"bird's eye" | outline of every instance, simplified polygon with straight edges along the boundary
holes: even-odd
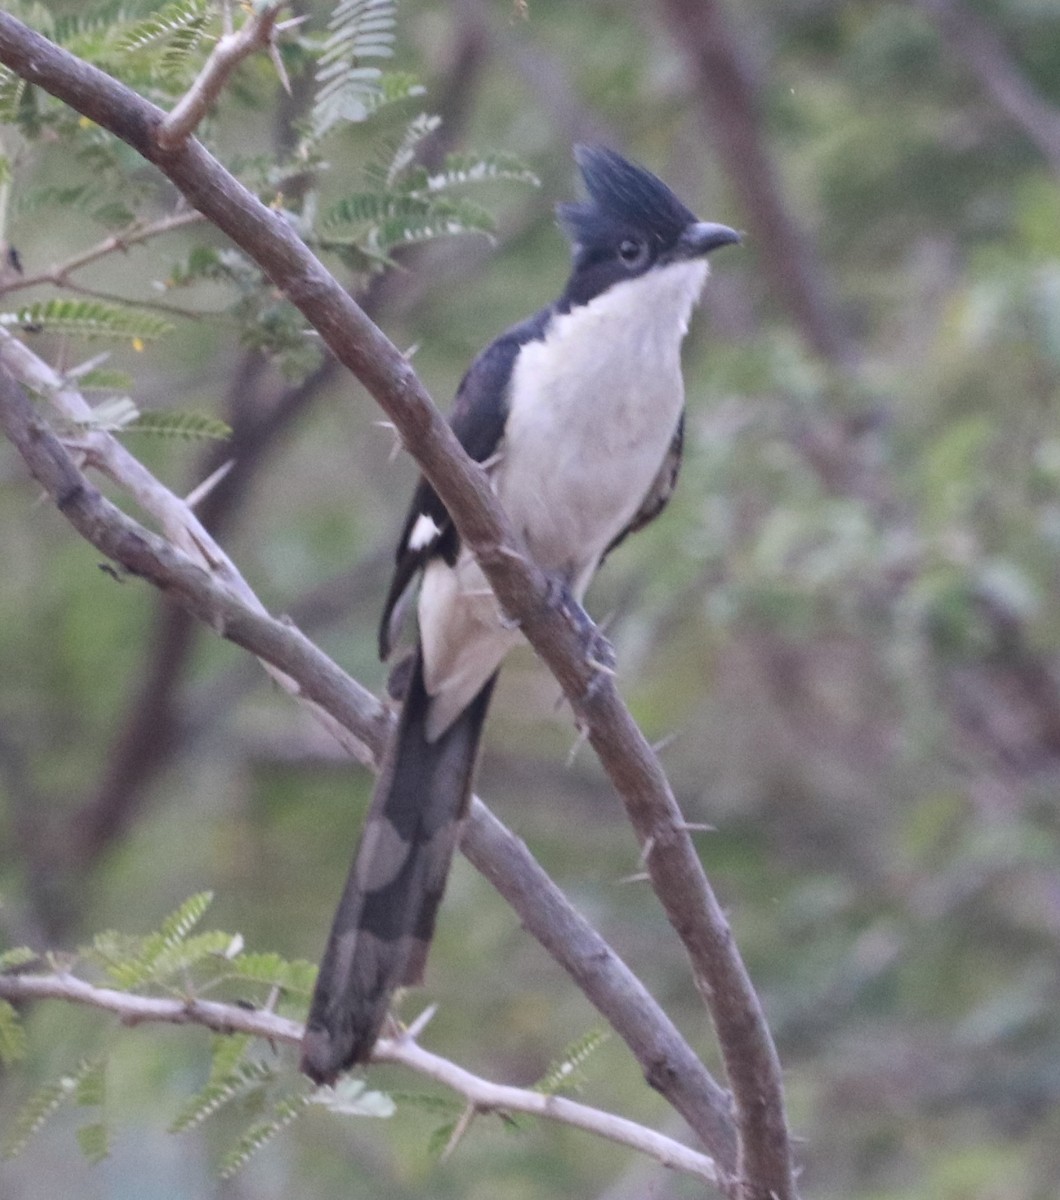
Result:
[[[625,266],[632,268],[642,265],[646,258],[648,249],[647,244],[640,239],[630,237],[622,240],[618,248],[619,257]]]

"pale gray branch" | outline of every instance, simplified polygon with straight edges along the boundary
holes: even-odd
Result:
[[[373,1061],[399,1064],[438,1082],[459,1094],[476,1113],[523,1113],[573,1127],[624,1146],[654,1159],[664,1166],[695,1177],[718,1188],[722,1183],[717,1168],[709,1157],[633,1121],[562,1097],[489,1081],[419,1046],[412,1038],[380,1038],[373,1051]],[[222,1033],[244,1033],[278,1043],[299,1044],[304,1031],[303,1024],[270,1012],[191,997],[183,998],[147,997],[96,986],[66,972],[44,975],[0,975],[0,997],[11,1002],[51,999],[83,1004],[113,1013],[126,1025],[153,1022],[176,1024],[197,1024]]]
[[[947,45],[966,65],[986,92],[994,101],[1037,147],[1055,175],[1060,176],[1060,111],[1035,89],[1019,68],[1003,40],[978,10],[956,0],[917,0],[918,5],[930,15]]]
[[[169,490],[111,434],[105,431],[88,429],[78,435],[77,448],[82,458],[126,490],[158,523],[169,542],[231,595],[259,616],[267,615],[263,605],[232,561],[195,514],[189,503]],[[0,364],[16,379],[48,400],[66,421],[79,424],[92,421],[92,408],[72,381],[55,370],[8,331],[0,327]],[[305,696],[298,684],[274,664],[262,660],[265,668],[283,690],[303,702],[349,754],[365,764],[372,762],[372,754],[350,729]]]

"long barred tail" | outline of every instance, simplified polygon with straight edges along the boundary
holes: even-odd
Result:
[[[425,737],[429,698],[424,688],[421,657],[418,651],[397,730],[385,759],[319,971],[302,1046],[302,1070],[318,1083],[330,1083],[341,1071],[368,1058],[382,1026],[394,989],[421,982],[437,913],[467,807],[480,736],[496,676],[490,680],[452,726],[433,743]]]

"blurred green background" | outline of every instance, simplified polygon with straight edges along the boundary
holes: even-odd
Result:
[[[614,555],[588,597],[594,616],[609,616],[623,694],[663,757],[688,820],[714,827],[697,842],[764,1000],[783,1060],[805,1196],[874,1200],[1048,1200],[1060,1188],[1060,820],[1060,9],[1041,0],[577,3],[401,0],[396,63],[422,78],[448,148],[516,152],[541,176],[541,190],[500,183],[483,195],[499,219],[499,237],[439,239],[369,286],[365,303],[444,407],[475,351],[560,291],[568,260],[551,205],[574,194],[572,142],[604,139],[661,173],[699,215],[748,230],[745,249],[721,254],[685,350],[689,421],[682,485],[665,517]],[[241,654],[188,622],[136,580],[119,586],[36,491],[13,449],[0,446],[0,932],[9,943],[69,948],[103,928],[145,933],[192,891],[217,893],[207,924],[242,932],[250,946],[315,960],[347,867],[370,782]],[[215,1164],[249,1118],[235,1111],[178,1138],[165,1128],[208,1071],[208,1035],[198,1029],[120,1028],[95,1012],[49,1003],[28,1014],[29,1060],[0,1079],[0,1129],[39,1083],[86,1055],[108,1051],[112,1157],[92,1168],[76,1152],[74,1115],[60,1116],[0,1171],[3,1200],[77,1194],[87,1200],[318,1197],[681,1197],[701,1194],[692,1184],[576,1132],[533,1124],[514,1134],[485,1119],[443,1165],[427,1144],[437,1119],[413,1103],[385,1123],[311,1114],[222,1184]],[[304,383],[243,343],[232,321],[186,318],[157,348],[116,350],[111,364],[134,373],[140,407],[204,409],[234,425],[230,444],[130,443],[170,486],[186,492],[228,456],[239,464],[204,513],[271,611],[289,612],[357,678],[378,690],[374,627],[414,471],[357,383],[325,367]],[[637,870],[637,848],[599,768],[556,705],[557,688],[527,653],[507,666],[489,729],[478,789],[656,994],[708,1063],[717,1056],[682,953],[646,886],[620,882]],[[438,1001],[428,1045],[494,1079],[528,1084],[599,1019],[483,880],[459,860],[447,894],[425,991],[406,1000],[405,1015]],[[65,187],[83,171],[59,142],[35,144],[19,159],[5,233],[31,274],[97,242],[109,226],[78,207],[19,205],[20,187]],[[209,132],[222,155],[271,155],[292,113],[263,62],[245,66]],[[222,294],[157,291],[194,242],[220,239],[197,230],[157,240],[77,276],[100,291],[220,311]],[[589,1061],[583,1098],[685,1136],[616,1038]],[[401,128],[397,116],[330,140],[331,188],[354,185],[376,138]],[[129,183],[172,202],[151,171],[129,158]],[[37,341],[40,353],[72,364],[90,351]],[[378,1070],[373,1085],[424,1091],[417,1079]],[[328,5],[295,5],[323,22]]]

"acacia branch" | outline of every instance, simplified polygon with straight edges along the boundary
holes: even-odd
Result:
[[[739,1166],[741,1194],[749,1200],[789,1200],[795,1193],[779,1062],[762,1010],[721,908],[707,880],[664,772],[651,748],[620,699],[614,682],[588,662],[580,627],[550,602],[548,580],[520,547],[494,497],[485,472],[464,453],[405,358],[314,257],[282,215],[266,208],[194,140],[169,149],[157,141],[164,114],[140,96],[0,11],[0,62],[116,135],[157,166],[196,207],[252,259],[303,313],[338,359],[358,377],[384,409],[449,512],[461,536],[479,562],[499,600],[561,684],[624,804],[641,844],[654,889],[689,956],[696,984],[711,1014],[734,1094],[741,1147]],[[223,633],[237,642],[247,634],[236,613]],[[142,543],[134,538],[117,548],[145,560]],[[73,521],[78,496],[62,493]],[[173,564],[182,585],[187,582],[183,564]]]
[[[288,691],[333,718],[371,758],[370,765],[377,770],[391,727],[390,713],[289,623],[269,617],[255,596],[253,604],[235,594],[205,566],[142,527],[111,504],[91,484],[6,371],[0,370],[0,426],[23,456],[35,476],[71,523],[97,548],[135,574],[148,580],[219,634],[249,650],[288,681]],[[681,1113],[729,1173],[736,1169],[736,1134],[728,1097],[707,1072],[659,1006],[624,963],[574,909],[524,846],[476,799],[465,839],[465,854],[513,906],[526,927],[563,966],[633,1051],[651,1084]]]
[[[157,132],[158,145],[171,149],[179,146],[194,134],[196,128],[219,97],[232,72],[241,61],[259,50],[270,46],[274,38],[279,12],[288,0],[274,0],[250,15],[238,31],[224,33],[191,86],[162,122]]]
[[[372,1053],[373,1061],[402,1065],[457,1092],[475,1113],[524,1113],[583,1130],[652,1157],[662,1165],[720,1188],[724,1180],[713,1161],[707,1156],[631,1120],[561,1097],[490,1081],[422,1048],[408,1036],[379,1039]],[[303,1024],[273,1013],[203,999],[147,997],[95,986],[66,972],[46,975],[0,975],[0,997],[13,1002],[41,999],[56,999],[98,1008],[115,1014],[127,1026],[148,1022],[200,1025],[223,1034],[244,1033],[276,1043],[298,1044],[304,1032]]]
[[[203,215],[195,210],[190,209],[176,212],[152,222],[134,222],[124,230],[106,238],[95,245],[44,271],[12,278],[0,285],[0,296],[44,284],[65,287],[70,284],[70,277],[74,272],[115,253],[123,252],[166,233],[204,221]],[[141,305],[143,301],[134,302]]]

